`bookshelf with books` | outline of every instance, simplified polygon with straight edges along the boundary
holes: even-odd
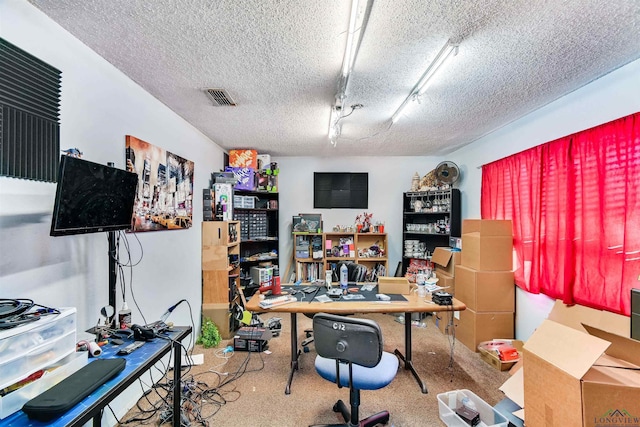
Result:
[[[312,282],[316,280],[325,280],[325,271],[333,270],[333,282],[338,282],[338,276],[336,270],[341,262],[353,263],[361,266],[358,281],[377,281],[377,276],[386,276],[388,271],[387,244],[387,233],[358,233],[349,231],[341,232],[334,232],[317,233],[305,232],[294,232],[294,238],[295,244],[293,258],[295,265],[293,280],[301,280],[305,282]]]

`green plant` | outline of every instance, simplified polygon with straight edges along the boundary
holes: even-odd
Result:
[[[197,338],[196,344],[200,344],[207,348],[215,347],[219,344],[221,340],[221,336],[218,328],[214,322],[209,318],[205,318],[202,325],[201,330],[201,335]]]

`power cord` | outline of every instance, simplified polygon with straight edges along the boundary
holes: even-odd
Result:
[[[13,327],[33,322],[38,320],[45,316],[60,314],[60,310],[35,303],[32,299],[0,299],[0,330],[13,328]]]

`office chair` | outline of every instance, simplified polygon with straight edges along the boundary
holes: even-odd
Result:
[[[362,268],[366,268],[351,261],[341,261],[336,264],[332,274],[334,282],[339,282],[339,272],[342,265],[343,264],[347,265],[348,271],[348,283],[357,283],[358,281],[362,281],[362,274],[363,276]],[[313,332],[312,328],[304,330],[306,338],[300,343],[305,353],[309,352],[309,344],[314,343]],[[315,314],[313,313],[304,313],[305,316],[312,319]],[[344,314],[345,316],[351,314]]]
[[[387,424],[389,420],[389,412],[385,410],[362,420],[359,419],[360,390],[376,390],[387,386],[395,378],[399,364],[397,357],[391,353],[383,351],[383,338],[378,324],[371,320],[321,313],[317,313],[313,319],[313,329],[317,354],[315,366],[320,376],[337,384],[339,388],[350,387],[350,410],[341,399],[333,407],[333,411],[341,413],[346,424],[332,424],[323,426],[370,427],[380,424]]]

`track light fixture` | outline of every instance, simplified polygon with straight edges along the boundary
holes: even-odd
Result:
[[[338,122],[343,118],[343,106],[347,96],[347,88],[352,71],[370,14],[373,0],[352,0],[351,5],[349,22],[347,34],[347,38],[340,75],[338,79],[337,92],[334,105],[332,106],[329,127],[329,138],[334,148],[337,144],[337,139],[340,134],[340,126]]]
[[[427,89],[437,71],[441,69],[444,63],[451,57],[457,55],[459,45],[449,40],[443,47],[431,63],[417,83],[403,102],[392,116],[392,124],[397,122],[399,118],[407,107],[414,101],[420,102],[420,97]]]

